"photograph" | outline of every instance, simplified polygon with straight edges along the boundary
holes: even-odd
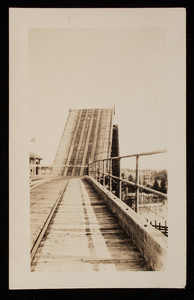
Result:
[[[10,185],[9,216],[10,220],[9,281],[10,289],[83,288],[170,288],[184,288],[186,281],[186,72],[186,15],[185,8],[65,9],[9,8],[10,110]]]

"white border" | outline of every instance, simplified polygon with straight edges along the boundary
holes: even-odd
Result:
[[[184,8],[102,9],[49,9],[11,8],[9,13],[10,21],[10,58],[10,150],[10,199],[9,216],[10,220],[9,255],[9,289],[75,288],[143,288],[184,288],[186,281],[186,116],[185,112],[186,102],[186,77],[185,73],[186,63],[185,34],[186,14]],[[94,273],[53,272],[47,273],[31,273],[29,266],[29,202],[28,173],[28,109],[29,105],[28,98],[28,28],[87,28],[120,28],[163,27],[167,29],[167,44],[168,78],[167,92],[173,100],[169,104],[169,109],[171,121],[169,128],[170,141],[168,150],[169,166],[169,226],[170,230],[169,239],[169,257],[168,270],[161,272],[124,272],[110,273],[106,272]],[[174,199],[173,204],[170,204],[170,199]]]

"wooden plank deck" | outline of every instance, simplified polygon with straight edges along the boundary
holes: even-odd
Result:
[[[31,250],[40,232],[43,227],[46,220],[50,212],[60,193],[63,188],[64,184],[67,179],[64,179],[64,177],[61,177],[50,180],[49,182],[45,182],[35,187],[33,187],[30,191],[30,242]]]
[[[57,208],[34,258],[31,267],[31,271],[117,271],[139,271],[150,270],[146,262],[137,249],[131,240],[120,226],[117,219],[108,209],[104,203],[89,184],[79,178],[71,178],[62,199]],[[42,202],[48,203],[49,192]],[[34,216],[31,220],[32,223],[38,221]]]

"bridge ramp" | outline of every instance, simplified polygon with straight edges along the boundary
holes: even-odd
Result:
[[[31,271],[139,271],[150,270],[145,260],[140,254],[136,247],[128,235],[124,231],[119,224],[117,219],[109,210],[102,199],[98,195],[90,184],[79,178],[71,178],[69,181],[62,199],[57,208],[32,262]]]

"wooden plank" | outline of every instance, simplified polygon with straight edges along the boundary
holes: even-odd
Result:
[[[90,186],[83,182],[79,178],[70,179],[69,184],[57,210],[42,240],[32,263],[31,271],[85,271],[116,270],[147,270],[149,269],[147,264],[131,240],[120,226],[116,218],[113,216],[105,205],[93,205],[92,202],[96,203],[97,199],[92,198],[92,200],[88,197],[91,190]],[[87,194],[87,187],[89,192]],[[95,195],[94,191],[92,194]],[[72,202],[73,206],[71,207]]]
[[[39,211],[38,209],[36,212],[36,213],[31,212],[31,222],[30,226],[31,234],[31,252],[30,250],[31,256],[31,260],[32,260],[35,254],[41,240],[44,234],[51,219],[57,204],[58,204],[66,186],[68,182],[67,180],[61,182],[62,185],[61,186],[62,189],[58,190],[58,185],[56,190],[57,194],[56,193],[54,199],[54,204],[52,208],[53,209],[46,209],[42,210],[45,212],[42,214],[41,213],[41,218],[42,222],[39,224],[40,223],[36,221],[36,217],[33,221],[33,217],[34,215],[37,216]],[[55,184],[54,180],[51,184]],[[43,204],[44,206],[44,201]]]
[[[91,110],[91,115],[89,129],[87,133],[87,137],[86,142],[84,148],[84,152],[82,160],[82,165],[86,164],[87,163],[86,159],[88,151],[88,147],[89,143],[91,136],[90,138],[93,123],[94,121],[94,111],[96,110]],[[84,168],[82,167],[80,171],[80,176],[83,176],[84,172]]]

